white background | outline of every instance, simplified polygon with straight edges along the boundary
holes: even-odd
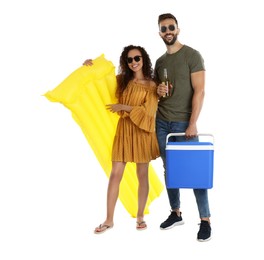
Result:
[[[263,192],[262,176],[264,172],[262,160],[263,136],[263,112],[261,91],[263,87],[263,14],[260,0],[242,1],[194,1],[155,1],[63,0],[29,1],[0,1],[0,27],[1,31],[0,52],[0,123],[0,259],[104,259],[152,259],[178,258],[185,259],[236,259],[242,257],[253,259],[263,259]],[[93,230],[105,217],[106,192],[108,180],[97,161],[78,125],[73,120],[69,110],[57,103],[51,103],[42,95],[55,87],[87,58],[95,58],[102,53],[117,66],[121,51],[127,44],[137,44],[145,47],[153,62],[165,51],[165,46],[158,35],[157,19],[159,14],[170,11],[177,17],[181,31],[179,41],[199,50],[205,59],[206,71],[206,96],[202,113],[198,124],[199,132],[213,133],[215,137],[215,158],[214,187],[209,192],[209,196],[212,218],[213,237],[210,242],[200,243],[196,241],[199,220],[192,190],[182,190],[181,196],[184,225],[167,231],[160,231],[159,226],[169,215],[169,205],[165,190],[150,206],[150,214],[146,215],[148,229],[142,233],[135,230],[135,220],[128,215],[121,203],[117,203],[114,229],[102,235],[94,235]],[[161,180],[163,176],[161,162],[158,158],[153,164]]]

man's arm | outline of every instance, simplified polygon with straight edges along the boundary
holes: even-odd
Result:
[[[187,137],[191,137],[196,136],[198,132],[197,127],[197,121],[201,111],[203,104],[204,97],[205,93],[205,71],[200,71],[191,74],[191,80],[194,92],[194,94],[192,100],[192,113],[190,119],[189,125],[185,133]]]

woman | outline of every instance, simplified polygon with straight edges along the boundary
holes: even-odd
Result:
[[[144,212],[149,192],[148,169],[150,161],[160,156],[159,151],[158,144],[155,132],[155,116],[158,102],[158,98],[156,90],[157,86],[153,78],[153,71],[151,61],[145,49],[140,46],[129,45],[123,49],[120,58],[119,71],[117,77],[117,86],[116,95],[118,99],[118,104],[108,104],[107,109],[114,113],[116,113],[120,116],[117,127],[112,149],[112,170],[109,179],[107,195],[107,215],[105,221],[94,229],[95,234],[100,234],[113,227],[114,223],[114,212],[119,193],[119,188],[127,162],[136,162],[137,176],[139,184],[138,191],[138,202],[137,221],[136,230],[143,230],[147,228],[147,224],[144,220]],[[86,60],[83,65],[92,65],[92,60]]]

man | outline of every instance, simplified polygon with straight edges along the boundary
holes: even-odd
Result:
[[[167,69],[167,73],[170,84],[168,89],[164,83],[158,84],[157,93],[160,97],[156,119],[156,130],[166,178],[166,156],[165,152],[166,144],[166,136],[170,133],[185,133],[185,136],[177,136],[175,141],[184,141],[182,140],[198,141],[197,121],[202,108],[204,96],[205,76],[205,69],[203,59],[198,51],[188,46],[181,44],[178,40],[178,36],[180,31],[177,20],[174,15],[167,13],[160,15],[158,19],[159,30],[159,34],[166,46],[167,50],[164,54],[157,59],[155,66],[155,74],[159,82],[164,82],[164,69]],[[197,235],[198,241],[206,241],[211,238],[210,211],[209,206],[207,189],[193,189],[201,221],[199,231]],[[184,223],[181,215],[180,206],[180,189],[167,189],[168,196],[171,208],[171,212],[169,216],[160,226],[161,229],[165,230]]]

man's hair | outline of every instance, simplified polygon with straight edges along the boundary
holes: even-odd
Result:
[[[170,13],[166,13],[159,15],[158,20],[158,24],[160,24],[160,22],[166,19],[173,19],[176,23],[177,27],[178,26],[178,22],[175,16]]]

